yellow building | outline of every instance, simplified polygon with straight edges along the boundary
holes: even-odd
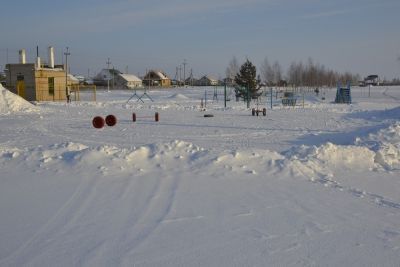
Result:
[[[64,68],[59,68],[37,67],[37,64],[29,63],[26,64],[21,63],[17,64],[7,64],[5,73],[6,75],[6,85],[8,89],[29,101],[55,101],[66,100],[66,74]]]
[[[6,79],[6,87],[11,91],[29,101],[59,101],[67,99],[67,87],[70,87],[71,83],[70,79],[66,77],[65,65],[54,65],[54,48],[50,46],[48,49],[49,54],[48,57],[48,61],[46,65],[41,63],[40,57],[37,57],[35,63],[26,63],[25,49],[19,50],[19,63],[6,65],[5,73]],[[68,84],[66,84],[66,80],[68,80]]]

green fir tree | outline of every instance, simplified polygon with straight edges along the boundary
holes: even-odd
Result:
[[[235,81],[238,86],[236,89],[236,95],[243,98],[247,98],[247,96],[251,97],[252,98],[257,96],[258,95],[258,91],[260,88],[259,84],[260,82],[256,77],[256,67],[247,59],[245,63],[241,66],[239,73],[235,76]],[[249,90],[249,92],[246,91]]]

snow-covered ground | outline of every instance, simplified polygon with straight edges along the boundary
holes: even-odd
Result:
[[[283,107],[274,99],[273,110],[265,98],[259,107],[267,107],[267,116],[253,117],[243,102],[229,101],[224,109],[223,90],[219,89],[218,101],[212,101],[214,88],[196,88],[153,90],[148,92],[154,101],[139,102],[134,98],[127,102],[132,93],[127,91],[98,91],[97,102],[51,103],[30,104],[0,87],[0,266],[399,266],[400,258],[400,87],[374,87],[369,97],[368,88],[352,88],[353,105],[333,104],[336,89],[323,89],[318,98],[311,92],[299,97],[296,108]],[[118,120],[116,127],[92,128],[92,117],[114,114]],[[198,109],[206,91],[208,100],[206,112]],[[160,113],[160,122],[154,122],[154,112]],[[132,111],[137,115],[137,121],[132,123]],[[214,114],[213,118],[205,118],[203,114]]]

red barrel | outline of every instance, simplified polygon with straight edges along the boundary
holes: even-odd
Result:
[[[108,126],[112,126],[116,125],[117,121],[117,118],[113,115],[108,115],[107,117],[106,115],[105,122]]]
[[[97,128],[99,129],[104,127],[105,123],[104,117],[103,119],[101,116],[97,116],[95,117],[94,117],[92,121],[93,127]]]

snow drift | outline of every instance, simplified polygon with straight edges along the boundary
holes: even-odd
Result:
[[[84,166],[90,168],[114,171],[142,170],[162,165],[166,168],[175,166],[176,161],[190,165],[198,164],[203,165],[221,166],[232,171],[240,169],[249,174],[263,173],[267,170],[281,171],[288,170],[297,175],[304,176],[314,179],[316,175],[332,176],[334,172],[338,170],[369,171],[398,168],[400,160],[400,123],[396,123],[369,135],[366,139],[357,138],[356,145],[345,146],[328,143],[318,146],[300,146],[281,154],[274,151],[264,150],[243,151],[239,150],[224,153],[215,157],[207,150],[191,143],[178,140],[162,144],[156,143],[129,149],[106,145],[95,147],[89,147],[82,144],[70,142],[52,145],[48,148],[42,147],[22,149],[14,147],[0,147],[0,157],[1,161],[23,157],[23,161],[33,162],[38,159],[40,165],[59,163]]]
[[[363,139],[359,138],[356,140],[356,144],[360,145],[364,145],[375,151],[375,155],[374,160],[381,165],[389,170],[394,169],[400,169],[400,122],[396,122],[388,127],[380,130],[376,133],[371,133],[368,137]]]
[[[39,109],[35,106],[21,97],[13,93],[6,89],[0,84],[0,114],[8,114],[16,112],[37,112]]]

